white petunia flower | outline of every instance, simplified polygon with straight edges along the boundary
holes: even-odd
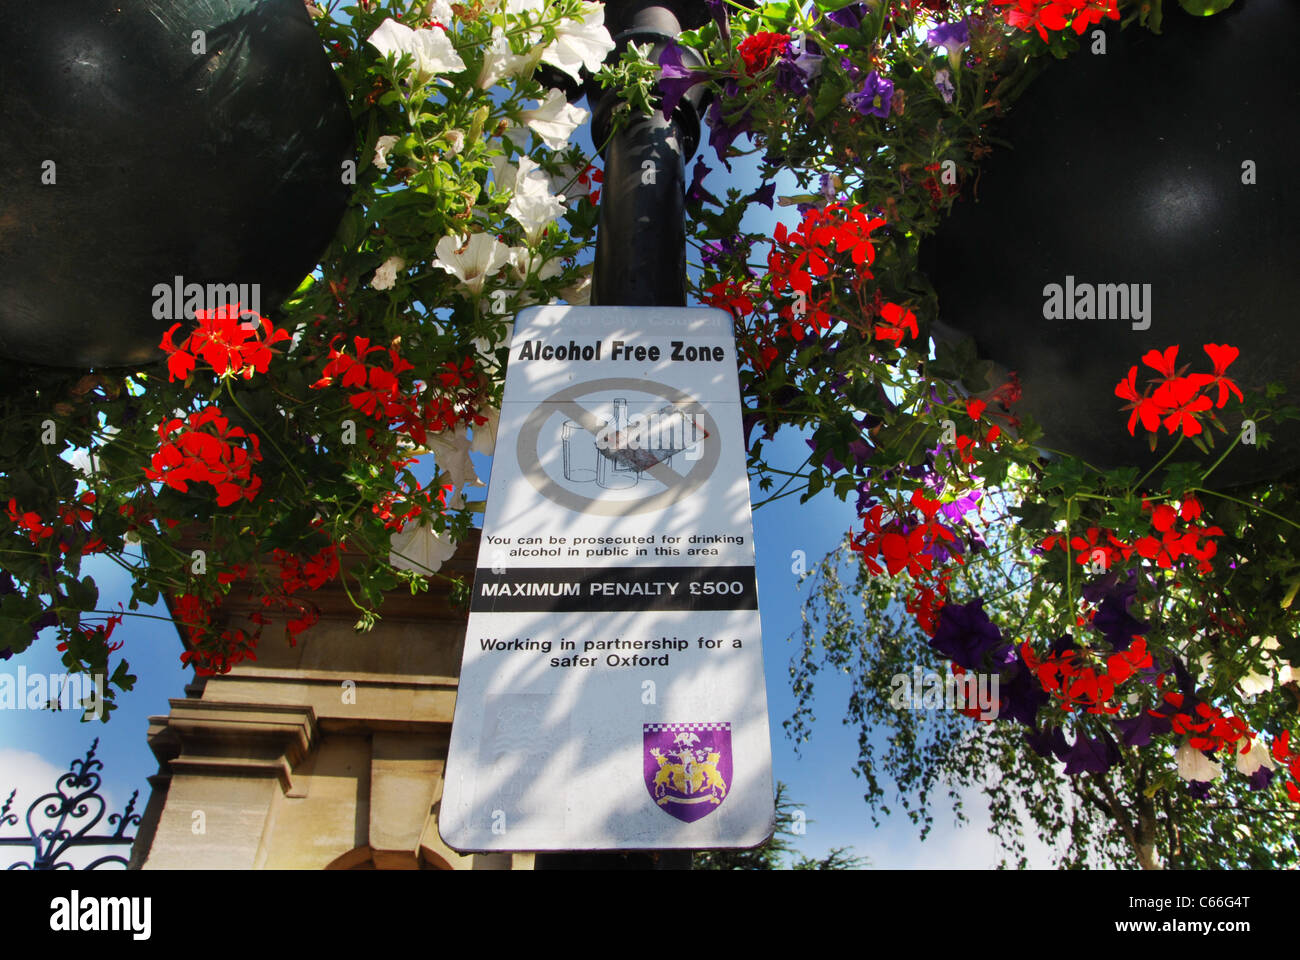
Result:
[[[583,2],[580,9],[580,17],[561,21],[556,28],[556,39],[543,51],[541,59],[568,74],[575,80],[581,82],[580,70],[584,68],[593,73],[599,70],[604,61],[615,45],[604,25],[604,4],[595,2]]]
[[[1272,770],[1276,768],[1271,758],[1269,750],[1264,745],[1261,739],[1256,738],[1253,742],[1250,750],[1246,754],[1236,750],[1235,766],[1238,772],[1248,777],[1253,775],[1262,767]]]
[[[412,82],[418,85],[424,83],[441,73],[455,73],[466,69],[466,65],[456,52],[451,41],[443,31],[437,28],[414,30],[392,19],[387,19],[368,37],[368,42],[384,56],[391,54],[400,60],[403,54],[409,54],[415,59],[409,70]]]
[[[426,575],[435,572],[455,553],[456,545],[448,534],[436,532],[424,522],[408,524],[402,531],[393,534],[390,540],[391,551],[389,561],[392,566],[398,569],[410,570]]]
[[[535,12],[539,14],[545,10],[547,0],[484,0],[482,7],[483,13],[494,13],[499,11],[503,13],[518,16],[526,12]]]
[[[542,13],[546,6],[546,0],[505,0],[503,7],[504,13],[517,16],[526,13]]]
[[[514,54],[507,38],[500,27],[493,27],[491,39],[484,52],[484,62],[476,82],[479,89],[487,90],[505,77],[514,76],[527,76],[534,70],[542,56],[543,50],[534,43],[530,43],[530,52],[520,55]],[[531,36],[526,38],[532,40]]]
[[[548,280],[562,272],[563,263],[561,258],[553,258],[543,261],[541,257],[525,246],[509,247],[508,261],[510,277],[514,285],[507,287],[500,287],[492,292],[493,299],[502,294],[506,301],[513,302],[514,310],[534,304],[537,300],[531,291],[523,288],[530,275],[541,280]]]
[[[493,193],[501,193],[513,190],[518,176],[518,167],[511,163],[505,155],[498,155],[491,158],[493,174]]]
[[[496,273],[507,261],[509,247],[487,233],[477,233],[468,237],[452,235],[441,238],[436,245],[437,258],[433,263],[445,271],[454,275],[475,294],[481,293],[487,277]]]
[[[398,271],[404,269],[406,265],[404,260],[396,255],[385,260],[383,264],[377,269],[371,281],[372,288],[376,290],[391,290],[395,284]]]
[[[471,444],[466,426],[462,423],[453,431],[445,431],[429,436],[427,446],[434,454],[437,465],[454,487],[447,505],[449,509],[460,509],[464,507],[463,490],[465,486],[485,486],[483,482],[478,478],[470,457]]]
[[[375,151],[373,161],[374,165],[380,169],[389,170],[388,158],[388,154],[397,143],[400,138],[394,135],[385,135],[378,138],[375,147]]]
[[[1178,776],[1185,780],[1209,782],[1218,779],[1222,773],[1222,769],[1219,764],[1207,758],[1202,751],[1191,747],[1189,743],[1185,743],[1176,750],[1175,758]]]
[[[1238,682],[1238,688],[1242,695],[1250,697],[1271,691],[1274,685],[1274,678],[1267,674],[1252,672],[1242,676]]]
[[[500,409],[492,406],[483,406],[476,413],[487,418],[487,423],[473,426],[473,436],[470,448],[472,452],[491,456],[494,451],[499,424]]]
[[[570,104],[561,90],[553,89],[548,92],[545,100],[540,102],[538,108],[522,111],[520,117],[524,124],[538,134],[549,149],[558,151],[565,148],[574,130],[585,122],[589,116],[588,111]]]
[[[515,277],[522,284],[530,275],[535,273],[537,278],[544,281],[558,275],[563,269],[562,258],[552,258],[542,263],[541,257],[525,246],[509,247],[508,261]]]
[[[513,196],[505,211],[523,226],[529,243],[535,244],[546,227],[558,219],[565,211],[564,196],[551,194],[549,177],[531,158],[524,156],[520,158],[513,187]]]
[[[1274,686],[1273,673],[1279,662],[1276,652],[1280,649],[1280,644],[1276,637],[1261,638],[1255,635],[1248,642],[1251,647],[1258,646],[1263,653],[1263,673],[1252,670],[1241,678],[1238,683],[1238,688],[1244,696],[1253,696],[1271,691]]]
[[[590,304],[592,278],[590,264],[583,274],[572,286],[564,287],[559,292],[567,304],[575,306],[581,306]]]
[[[448,154],[454,156],[460,153],[464,146],[465,136],[464,132],[457,129],[453,129],[444,134],[444,138],[448,143]]]

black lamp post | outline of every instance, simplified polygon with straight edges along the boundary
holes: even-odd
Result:
[[[670,119],[657,110],[650,116],[633,116],[604,149],[605,168],[593,278],[592,304],[655,306],[686,306],[685,225],[685,165],[699,144],[701,125],[700,110],[705,88],[700,84],[685,96]],[[613,56],[617,57],[629,43],[650,44],[652,61],[682,29],[694,29],[709,19],[706,4],[689,0],[617,0],[606,3],[606,24],[617,45]],[[592,141],[602,145],[610,133],[612,112],[619,102],[616,92],[588,83],[587,93],[592,109]],[[695,55],[683,47],[684,59]]]
[[[605,163],[591,297],[592,305],[662,306],[686,306],[685,218],[685,165],[700,142],[702,87],[694,87],[668,119],[658,109],[649,117],[633,116],[608,144],[602,154]],[[683,29],[694,29],[709,20],[708,8],[699,0],[613,0],[605,3],[605,23],[616,44],[614,58],[630,43],[652,43],[652,60]],[[536,869],[690,869],[691,851],[662,851],[658,853],[549,853],[536,856]],[[604,91],[589,81],[586,92],[592,111],[592,140],[599,146],[609,137],[612,113],[619,102],[616,91]],[[684,59],[692,53],[683,49]]]

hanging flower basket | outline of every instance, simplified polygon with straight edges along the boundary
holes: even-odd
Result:
[[[162,332],[222,299],[271,314],[313,268],[340,221],[355,179],[355,144],[347,105],[302,0],[46,0],[11,15],[9,49],[0,70],[0,149],[7,161],[0,197],[0,355],[30,363],[77,367],[121,366],[158,360]]]
[[[1259,388],[1276,381],[1300,397],[1300,347],[1290,320],[1300,296],[1300,196],[1293,188],[1294,157],[1300,156],[1300,85],[1278,76],[1279,65],[1291,62],[1300,39],[1300,6],[1287,0],[1244,0],[1215,17],[1195,17],[1168,3],[1160,34],[1110,25],[1101,41],[1084,36],[1079,53],[1046,68],[995,132],[1013,145],[988,157],[972,190],[923,249],[923,263],[938,293],[940,323],[973,337],[979,353],[1018,373],[1023,395],[1018,410],[1043,428],[1042,445],[1070,453],[1104,470],[1131,464],[1145,469],[1158,460],[1141,428],[1132,437],[1116,434],[1114,385],[1125,370],[1147,352],[1182,343],[1176,366],[1212,372],[1200,345],[1229,343],[1241,352],[1231,371],[1237,383]],[[1217,485],[1279,476],[1300,467],[1300,433],[1258,425],[1273,436],[1267,448],[1248,443],[1216,472]],[[1242,409],[1235,404],[1218,413],[1231,436],[1242,431]]]
[[[256,326],[215,310],[150,331],[167,364],[88,374],[2,362],[0,658],[20,652],[53,626],[69,668],[105,672],[118,690],[130,687],[111,608],[81,567],[85,556],[110,551],[131,570],[131,608],[168,595],[196,668],[223,672],[254,652],[265,622],[224,629],[219,611],[236,591],[292,635],[312,628],[313,592],[341,587],[364,629],[395,587],[419,591],[471,524],[472,453],[493,451],[512,315],[530,303],[586,303],[601,174],[569,139],[588,116],[538,65],[622,91],[612,119],[709,95],[707,146],[692,164],[686,202],[693,294],[735,316],[746,439],[758,505],[831,492],[857,509],[844,546],[889,624],[868,634],[944,671],[999,679],[998,741],[1043,758],[1043,776],[1107,776],[1124,803],[1147,816],[1158,792],[1181,806],[1221,789],[1232,807],[1267,789],[1300,804],[1300,766],[1282,672],[1300,664],[1300,491],[1285,470],[1296,385],[1282,317],[1296,293],[1284,192],[1295,135],[1272,61],[1289,62],[1296,10],[1282,0],[913,0],[745,5],[710,0],[708,22],[655,52],[631,44],[616,61],[600,3],[361,0],[305,3],[347,100],[358,172],[351,205],[312,278]],[[1077,284],[1152,284],[1117,330],[1081,318]],[[53,274],[25,253],[38,290],[56,304],[94,257]],[[1059,145],[1048,177],[1013,166],[1041,140]],[[208,237],[242,251],[264,239],[254,220]],[[754,153],[762,183],[742,186],[724,179],[743,154]],[[1056,282],[1076,319],[1044,318],[1044,287]],[[1193,50],[1169,100],[1167,72],[1147,60]],[[956,219],[932,249],[936,295],[917,252],[951,212]],[[1100,150],[1054,114],[1098,117]],[[1140,60],[1123,92],[1102,93],[1130,51]],[[774,436],[802,430],[804,462],[788,462]],[[81,326],[54,342],[68,356],[91,338],[91,319]],[[1130,103],[1148,104],[1130,135],[1111,129]],[[1227,7],[1204,24],[1178,20],[1180,8]],[[0,239],[25,228],[5,193]],[[752,231],[742,215],[763,206],[777,224]],[[102,162],[142,147],[102,141]],[[128,246],[109,235],[94,247],[101,259]],[[5,304],[27,274],[6,272]],[[59,124],[31,119],[33,135],[52,136]],[[1266,123],[1238,122],[1264,101]],[[939,337],[941,320],[974,339]],[[1158,137],[1191,136],[1164,154]],[[1109,53],[1089,52],[1102,29]],[[80,214],[79,230],[109,222]],[[1259,426],[1253,450],[1243,420]]]

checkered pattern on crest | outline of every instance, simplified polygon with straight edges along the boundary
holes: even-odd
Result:
[[[730,731],[731,722],[699,722],[695,723],[651,723],[643,724],[643,729],[645,733],[666,732],[691,732],[714,731]]]

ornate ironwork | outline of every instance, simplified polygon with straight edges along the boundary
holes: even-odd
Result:
[[[129,846],[136,838],[125,834],[128,827],[140,825],[140,815],[133,813],[139,790],[133,792],[123,812],[108,815],[107,825],[115,828],[111,834],[91,833],[104,817],[108,804],[99,794],[101,761],[94,757],[99,742],[96,737],[83,759],[73,759],[68,772],[57,778],[54,791],[37,797],[28,808],[25,819],[28,833],[27,837],[0,837],[0,846],[32,846],[35,856],[29,861],[17,861],[7,868],[39,870],[78,869],[62,857],[74,846]],[[15,788],[0,807],[0,828],[19,825],[19,817],[10,810],[16,794]],[[82,869],[93,869],[113,865],[127,868],[127,856],[110,854],[98,858]],[[38,816],[44,818],[44,824],[36,820]]]

